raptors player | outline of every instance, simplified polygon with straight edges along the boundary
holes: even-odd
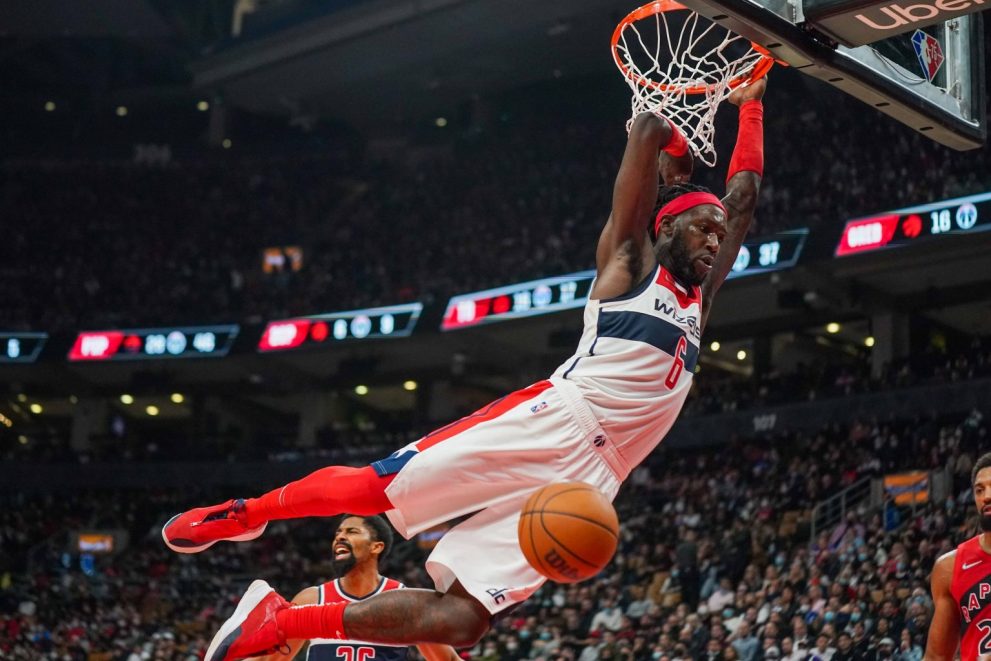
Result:
[[[991,655],[991,452],[979,457],[972,470],[972,488],[979,516],[982,533],[962,543],[954,550],[940,557],[935,564],[930,580],[935,609],[930,627],[925,656],[926,661],[950,660],[954,658],[959,644],[961,660],[970,661]]]
[[[597,274],[585,311],[585,328],[577,353],[548,379],[509,395],[365,468],[332,466],[257,498],[195,509],[173,517],[162,530],[166,544],[176,552],[199,552],[220,540],[243,541],[260,536],[269,520],[350,513],[369,515],[385,512],[398,531],[407,538],[440,522],[474,513],[443,536],[425,565],[437,590],[392,590],[359,602],[294,607],[261,582],[256,582],[215,637],[204,661],[239,659],[277,648],[285,639],[356,639],[398,645],[434,642],[460,647],[473,645],[489,627],[491,616],[531,596],[546,580],[528,564],[518,545],[516,529],[521,506],[533,491],[551,482],[578,480],[594,485],[612,500],[630,471],[655,448],[676,420],[690,388],[703,332],[715,294],[729,273],[752,220],[763,169],[763,80],[736,89],[728,100],[739,107],[739,128],[723,199],[686,183],[693,163],[686,140],[668,120],[646,112],[634,120],[614,187],[611,215],[601,233],[596,251]],[[665,186],[658,192],[659,172]]]
[[[387,556],[392,546],[392,532],[385,520],[379,516],[366,517],[345,515],[340,520],[333,539],[331,564],[338,579],[303,589],[291,600],[294,605],[315,605],[338,602],[357,602],[387,591],[405,588],[400,582],[379,574],[379,562]],[[314,639],[309,642],[305,657],[306,661],[404,661],[408,658],[407,647],[369,643],[364,641]],[[421,644],[417,648],[426,661],[456,661],[461,659],[451,647],[437,644]],[[306,640],[288,640],[286,648],[274,654],[266,661],[288,661],[294,658]]]

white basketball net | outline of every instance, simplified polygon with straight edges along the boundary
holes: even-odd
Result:
[[[613,49],[628,70],[620,69],[633,93],[631,118],[626,125],[628,132],[635,117],[645,111],[665,116],[683,131],[696,158],[711,167],[717,162],[714,146],[714,120],[718,106],[732,92],[731,81],[747,75],[763,57],[748,40],[691,11],[663,11],[638,21],[632,21],[623,28]],[[643,33],[649,33],[651,23],[656,27],[654,39],[645,40]],[[685,18],[679,28],[669,13]],[[691,88],[696,88],[694,93],[687,92]]]

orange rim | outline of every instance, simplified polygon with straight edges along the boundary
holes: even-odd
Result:
[[[687,87],[665,83],[660,83],[641,76],[635,75],[623,61],[618,50],[619,41],[625,28],[638,21],[651,16],[671,11],[685,10],[689,9],[674,0],[656,0],[634,10],[621,20],[612,34],[611,45],[614,61],[625,77],[642,86],[665,92],[683,91],[688,94],[704,94],[715,86],[714,84],[689,86]],[[755,42],[751,42],[752,47],[761,56],[749,72],[737,76],[729,81],[729,87],[734,88],[764,77],[776,61],[765,48]]]

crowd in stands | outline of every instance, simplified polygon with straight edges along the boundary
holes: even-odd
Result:
[[[615,119],[558,117],[539,103],[530,117],[450,133],[450,137],[414,158],[415,144],[399,148],[387,159],[353,150],[284,152],[268,157],[227,152],[222,157],[185,155],[163,164],[78,160],[9,160],[0,165],[0,213],[5,218],[7,256],[0,281],[4,328],[58,331],[115,326],[248,321],[412,300],[441,300],[454,293],[591,267],[596,237],[608,213],[613,180],[623,147],[623,104],[617,103]],[[810,95],[803,79],[782,77],[767,96],[766,174],[753,232],[758,235],[798,226],[832,232],[844,217],[988,189],[989,151],[959,153],[937,145],[905,127],[818,85]],[[263,275],[262,249],[287,245],[303,247],[303,268]],[[735,128],[731,119],[719,125],[720,168],[698,173],[696,179],[720,191]]]
[[[464,656],[488,661],[526,659],[554,661],[727,659],[740,661],[882,659],[920,661],[933,606],[926,586],[933,561],[975,530],[969,467],[986,446],[986,421],[976,412],[963,420],[912,420],[831,426],[813,434],[779,434],[740,442],[721,453],[661,449],[652,462],[636,470],[616,502],[622,524],[621,547],[613,563],[596,579],[573,586],[548,584],[522,607],[496,619],[492,631]],[[0,657],[13,660],[56,659],[99,661],[196,661],[248,582],[261,576],[286,595],[329,577],[330,521],[274,523],[262,538],[249,544],[220,544],[199,555],[173,555],[160,543],[160,524],[175,511],[238,493],[98,490],[69,498],[55,487],[47,494],[0,494]],[[813,535],[812,506],[861,479],[907,469],[946,471],[946,498],[911,507],[874,508],[862,501]],[[70,530],[124,530],[130,541],[110,557],[84,558],[68,547]],[[422,567],[426,551],[416,541],[399,544],[383,570],[411,585],[430,585]],[[246,485],[249,496],[264,486]]]

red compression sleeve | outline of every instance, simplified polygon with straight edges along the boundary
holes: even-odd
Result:
[[[729,166],[727,176],[727,182],[736,174],[743,171],[752,171],[762,177],[764,164],[763,141],[763,106],[760,100],[750,100],[740,105],[738,134],[736,145]]]
[[[348,604],[344,602],[338,602],[320,605],[307,605],[295,606],[276,612],[276,622],[279,630],[286,640],[308,640],[320,638],[342,640],[347,639],[343,621],[345,608]]]
[[[254,499],[247,499],[245,506],[248,527],[255,527],[270,520],[319,516],[333,516],[344,513],[359,515],[371,515],[378,514],[394,508],[384,492],[395,476],[380,477],[371,466],[360,468],[332,466],[314,472],[299,480]]]
[[[667,145],[662,148],[663,151],[676,158],[684,156],[688,151],[688,143],[684,135],[674,123],[669,119],[665,118],[669,125],[672,131],[672,135]]]

